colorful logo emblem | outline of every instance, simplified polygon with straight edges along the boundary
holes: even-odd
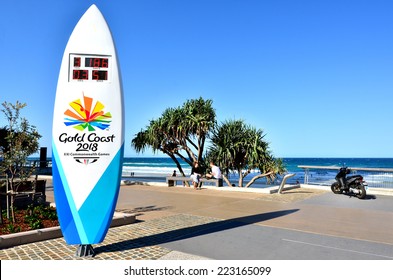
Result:
[[[87,158],[81,157],[74,157],[75,161],[82,164],[86,165],[91,164],[97,162],[99,158],[97,157],[85,157]]]
[[[79,99],[75,100],[69,104],[72,109],[73,110],[67,109],[64,114],[66,116],[63,123],[67,126],[73,126],[76,130],[84,131],[87,127],[88,131],[95,131],[97,127],[102,130],[107,129],[110,125],[111,119],[112,117],[109,111],[105,113],[103,110],[105,106],[102,103],[98,101],[93,105],[93,99],[89,97],[83,96],[83,102]]]

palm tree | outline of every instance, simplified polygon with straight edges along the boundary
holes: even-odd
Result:
[[[215,111],[212,106],[212,100],[199,99],[186,100],[182,107],[173,108],[169,108],[164,111],[160,118],[150,121],[150,125],[144,130],[140,131],[131,142],[132,147],[139,153],[144,152],[146,148],[150,147],[154,153],[160,151],[169,156],[175,163],[181,174],[185,175],[179,162],[179,158],[191,166],[194,161],[201,162],[206,140],[210,131],[214,126],[216,122],[215,120],[216,116]]]
[[[260,174],[254,176],[246,186],[247,188],[254,183],[257,179],[265,177],[269,182],[275,179],[276,176],[285,172],[282,160],[274,158],[269,149],[269,144],[264,139],[265,135],[261,129],[257,129],[245,124],[243,120],[231,120],[223,123],[213,130],[211,139],[212,145],[209,151],[208,158],[213,160],[222,168],[224,175],[223,177],[227,184],[231,185],[228,179],[225,175],[231,172],[235,172],[239,174],[239,179],[238,186],[243,187],[244,178],[254,170],[259,170]]]

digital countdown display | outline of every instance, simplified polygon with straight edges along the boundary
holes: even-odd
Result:
[[[70,54],[69,65],[70,72],[69,73],[69,82],[109,82],[110,78],[111,56],[103,56],[83,54]]]

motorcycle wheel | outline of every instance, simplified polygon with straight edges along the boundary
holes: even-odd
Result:
[[[340,186],[340,184],[339,184],[336,182],[332,184],[331,187],[332,192],[336,194],[342,194],[343,192],[343,191]]]
[[[365,188],[363,184],[360,184],[356,186],[356,188],[358,192],[356,195],[357,198],[362,199],[366,197],[366,192]]]

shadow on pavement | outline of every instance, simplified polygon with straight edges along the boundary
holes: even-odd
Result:
[[[104,252],[114,252],[127,250],[156,245],[190,238],[236,228],[277,218],[297,212],[300,209],[288,210],[278,211],[254,215],[219,221],[206,224],[189,227],[152,235],[131,240],[123,241],[95,248],[95,254],[97,255]]]
[[[362,199],[359,200],[374,200],[378,198],[374,195],[370,195],[368,194]],[[358,199],[355,194],[352,193],[346,194],[343,193],[342,195],[344,195],[350,198],[356,198]]]
[[[118,212],[131,214],[135,214],[137,216],[143,215],[143,213],[147,212],[151,212],[169,210],[175,208],[172,206],[159,207],[153,206],[146,206],[144,207],[139,207],[132,209],[122,209],[120,208],[115,210]]]

